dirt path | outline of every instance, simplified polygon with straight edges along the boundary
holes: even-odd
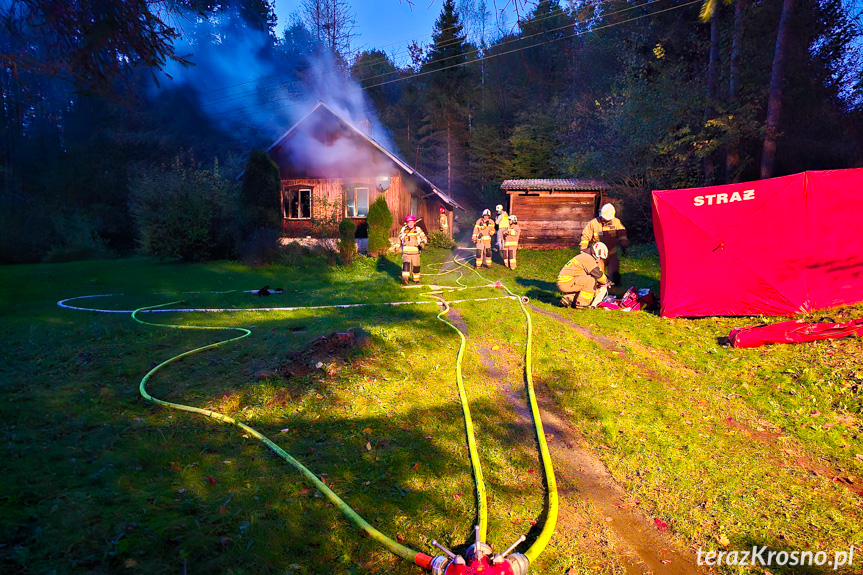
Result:
[[[535,389],[556,474],[560,485],[561,511],[559,519],[560,531],[576,532],[583,522],[567,513],[567,500],[577,497],[588,499],[600,515],[598,519],[611,528],[617,538],[616,547],[622,550],[620,559],[628,574],[635,575],[653,574],[662,575],[694,575],[708,573],[705,569],[699,568],[692,554],[676,548],[670,536],[658,530],[651,519],[644,515],[611,476],[601,461],[586,449],[583,440],[569,423],[567,418],[550,397],[547,389]],[[499,383],[500,389],[531,435],[533,426],[524,390],[514,390],[505,384]],[[480,349],[488,376],[499,381],[508,375],[505,366],[495,366],[491,350]]]
[[[588,499],[600,516],[592,520],[608,526],[616,539],[614,547],[619,551],[618,559],[629,575],[702,575],[709,572],[697,566],[694,555],[676,548],[670,535],[658,530],[651,519],[644,515],[628,497],[625,491],[613,479],[603,463],[586,448],[583,440],[569,423],[567,417],[554,402],[547,389],[536,389],[537,397],[558,482],[561,505],[558,521],[558,532],[572,534],[582,533],[591,522],[571,511],[575,507],[568,503],[575,498]],[[533,435],[533,425],[524,389],[513,390],[503,382],[509,379],[509,368],[505,365],[495,365],[492,350],[479,348],[487,375],[496,381],[525,429],[526,436]],[[594,334],[585,328],[572,324],[580,333],[613,352],[624,354],[611,340]],[[453,309],[447,315],[449,320],[467,334],[467,326],[458,311]],[[591,544],[590,539],[584,538],[578,544]]]

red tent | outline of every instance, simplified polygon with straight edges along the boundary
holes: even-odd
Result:
[[[710,187],[653,192],[653,220],[661,267],[660,299],[662,317],[729,315],[790,315],[833,306],[863,301],[863,168],[810,172],[753,182]]]

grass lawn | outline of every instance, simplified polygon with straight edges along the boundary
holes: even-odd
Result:
[[[72,301],[78,306],[125,310],[183,299],[182,308],[241,308],[422,301],[427,288],[405,289],[398,284],[400,265],[394,256],[380,261],[362,258],[346,269],[310,257],[291,267],[251,268],[228,262],[185,266],[145,259],[1,267],[0,272],[0,393],[3,472],[0,479],[0,573],[227,573],[421,573],[362,535],[292,468],[236,427],[146,403],[137,392],[140,379],[151,367],[181,352],[225,338],[225,333],[141,326],[125,315],[67,310],[55,305],[59,299],[98,294],[118,295]],[[781,318],[662,319],[649,313],[565,310],[556,306],[555,274],[575,251],[521,252],[516,272],[499,265],[482,273],[532,300],[534,381],[538,392],[566,417],[583,450],[600,462],[626,493],[627,505],[656,527],[666,545],[694,558],[696,550],[741,550],[763,545],[774,551],[842,551],[863,544],[863,427],[861,423],[863,343],[857,339],[735,350],[717,344],[733,327]],[[147,314],[146,321],[203,326],[239,326],[253,330],[250,338],[187,358],[155,374],[148,388],[152,396],[226,413],[265,434],[308,467],[378,530],[410,547],[434,556],[432,538],[463,552],[476,517],[473,484],[454,372],[459,336],[436,318],[438,307],[426,304],[294,311]],[[469,337],[463,370],[488,491],[490,543],[500,550],[525,533],[531,542],[542,528],[544,496],[541,468],[533,436],[506,392],[523,399],[524,315],[511,299],[463,302],[453,306]],[[624,573],[628,566],[627,539],[574,481],[561,483],[562,522],[549,548],[530,569],[532,573]],[[323,361],[321,368],[287,374],[299,353],[323,335],[361,327],[370,343]],[[644,246],[623,260],[624,283],[658,289],[658,258]],[[457,272],[433,277],[450,252],[425,250],[423,282],[455,285]],[[495,298],[501,289],[479,288],[446,294],[449,299]],[[770,573],[821,573],[832,567],[771,567]],[[286,291],[263,299],[243,292],[266,284]],[[863,305],[828,312],[836,320],[863,316]],[[477,287],[485,282],[466,271],[461,283]]]

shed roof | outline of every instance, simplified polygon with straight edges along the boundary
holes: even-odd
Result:
[[[501,188],[505,191],[521,191],[525,190],[534,191],[602,191],[607,190],[609,186],[605,182],[595,179],[514,179],[512,180],[506,180],[501,184]]]
[[[337,113],[320,100],[314,108],[277,139],[266,149],[268,153],[292,133],[301,124],[320,109],[326,110],[346,126],[386,156],[409,175],[413,176],[429,187],[432,194],[436,195],[442,202],[454,208],[465,209],[425,177],[376,141],[363,131]],[[239,175],[238,179],[243,176],[244,172]]]

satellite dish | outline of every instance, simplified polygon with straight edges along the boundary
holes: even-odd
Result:
[[[376,187],[379,191],[384,192],[389,189],[391,183],[391,179],[389,175],[379,175],[376,179]]]

